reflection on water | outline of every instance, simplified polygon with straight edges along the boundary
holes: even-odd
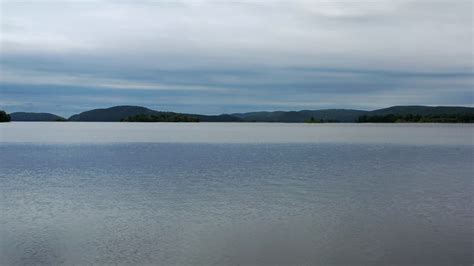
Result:
[[[72,122],[67,123],[51,122],[14,122],[0,124],[0,138],[1,142],[58,143],[188,143],[345,143],[349,144],[360,143],[427,145],[474,145],[474,126],[466,124],[353,124],[346,123],[340,124],[302,124],[268,123],[114,123]]]
[[[472,200],[473,146],[469,142],[471,128],[462,126],[457,133],[444,129],[426,136],[455,134],[467,136],[467,145],[431,145],[428,137],[418,145],[369,143],[269,143],[213,143],[102,143],[10,143],[5,141],[0,145],[0,265],[36,264],[52,265],[123,264],[129,265],[146,264],[224,265],[261,264],[439,264],[443,265],[472,264],[473,224]],[[97,131],[85,128],[86,135]],[[34,128],[34,123],[20,123]],[[115,135],[126,136],[122,131]]]

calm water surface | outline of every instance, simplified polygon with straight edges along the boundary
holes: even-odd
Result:
[[[197,123],[193,124],[87,123],[0,123],[0,265],[58,264],[73,265],[107,264],[130,265],[157,264],[165,265],[354,264],[379,264],[473,265],[473,252],[474,127],[469,125],[444,125],[270,124]]]

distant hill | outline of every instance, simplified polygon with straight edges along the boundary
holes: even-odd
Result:
[[[396,106],[372,111],[359,117],[357,122],[366,123],[474,123],[474,108],[464,107],[439,107],[417,106]]]
[[[247,122],[277,122],[298,123],[311,121],[334,122],[357,122],[361,116],[371,117],[374,116],[388,116],[386,115],[403,116],[409,115],[426,117],[441,116],[445,117],[448,116],[452,117],[457,116],[470,116],[474,115],[474,108],[470,107],[448,107],[442,106],[438,107],[420,106],[395,106],[391,107],[369,111],[349,109],[333,109],[313,110],[291,111],[257,112],[231,114]],[[439,120],[431,120],[435,122]]]
[[[139,106],[116,106],[111,108],[99,109],[95,109],[71,116],[68,120],[71,121],[118,122],[123,120],[132,121],[144,120],[148,121],[153,120],[162,120],[159,122],[171,121],[175,118],[184,121],[191,122],[197,120],[204,122],[231,122],[242,121],[239,118],[228,115],[216,115],[216,116],[192,114],[188,114],[158,111]],[[180,119],[185,117],[195,118],[193,119]]]
[[[370,111],[350,109],[333,109],[290,111],[256,112],[240,113],[216,115],[206,115],[158,111],[139,106],[116,106],[108,108],[90,110],[71,116],[68,121],[113,122],[127,121],[132,122],[244,122],[282,122],[287,123],[318,122],[409,122],[472,123],[474,120],[474,107],[463,107],[441,106],[432,107],[428,106],[396,106]],[[54,114],[44,113],[31,113],[17,112],[10,114],[12,121],[62,121],[65,119]]]
[[[369,115],[390,115],[388,114],[397,115],[419,115],[423,116],[430,115],[447,115],[464,114],[462,115],[469,114],[474,114],[474,108],[470,107],[461,107],[439,106],[434,107],[426,106],[392,106],[394,107],[385,108],[371,111],[366,114]]]
[[[100,109],[95,109],[83,112],[69,117],[68,121],[78,121],[101,122],[118,122],[128,117],[139,115],[151,115],[156,114],[159,112],[144,107],[136,106],[115,106],[115,107]]]
[[[10,114],[11,120],[12,121],[32,121],[30,122],[37,121],[66,121],[66,119],[60,116],[54,114],[48,113],[43,113],[23,112],[15,112]]]
[[[421,106],[395,106],[387,108],[381,109],[368,112],[360,117],[356,122],[367,123],[474,123],[474,108],[466,107],[457,107],[441,106],[437,107]]]
[[[352,122],[357,121],[358,117],[366,113],[367,111],[356,110],[348,109],[327,109],[323,110],[313,110],[291,111],[260,112],[241,113],[231,114],[248,122],[278,122],[297,123],[306,122],[312,119],[333,122]]]

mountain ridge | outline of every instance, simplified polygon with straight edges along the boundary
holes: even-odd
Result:
[[[242,122],[239,118],[231,116],[226,114],[216,115],[206,115],[194,114],[182,113],[163,111],[159,111],[140,106],[122,105],[124,106],[116,106],[108,108],[102,108],[90,110],[69,117],[68,121],[100,122],[119,122],[123,120],[134,116],[141,115],[155,116],[172,115],[181,115],[186,116],[197,119],[202,122]]]
[[[134,122],[133,117],[139,116],[158,117],[187,117],[191,119],[184,119],[183,122],[268,122],[299,123],[311,121],[328,122],[358,122],[361,117],[381,117],[390,115],[403,117],[408,115],[417,116],[453,116],[460,115],[474,117],[474,107],[454,106],[425,106],[419,105],[393,106],[369,111],[365,110],[349,109],[331,109],[288,111],[266,111],[212,115],[207,115],[161,111],[154,110],[143,106],[124,105],[105,108],[100,108],[89,110],[70,116],[66,121],[77,122],[112,122],[129,121]],[[36,113],[17,112],[10,114],[13,121],[65,121],[63,117],[48,113]]]
[[[9,114],[11,118],[11,121],[27,121],[31,122],[44,121],[65,121],[67,120],[63,117],[50,113],[46,113],[26,112],[14,112]]]

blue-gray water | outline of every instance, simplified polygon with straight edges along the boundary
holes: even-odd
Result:
[[[473,194],[474,158],[473,127],[468,125],[349,125],[261,124],[145,124],[123,123],[10,123],[0,125],[0,265],[61,264],[71,265],[108,264],[140,265],[145,264],[178,265],[317,264],[379,264],[473,265]]]

